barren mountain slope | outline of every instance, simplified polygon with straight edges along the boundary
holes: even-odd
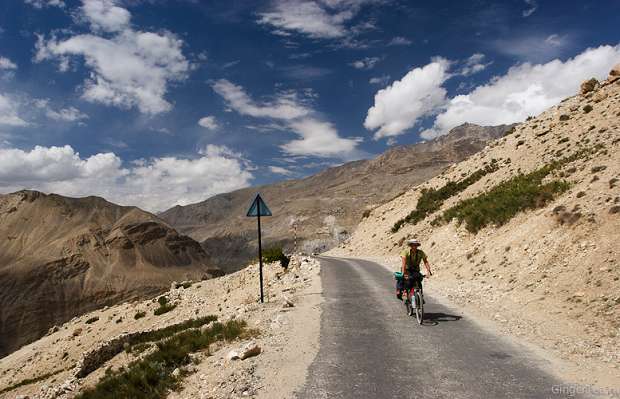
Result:
[[[208,258],[198,243],[188,237],[180,235],[153,215],[133,207],[121,207],[96,197],[76,199],[30,191],[20,192],[0,196],[0,296],[0,357],[39,337],[55,324],[61,323],[76,315],[107,305],[156,293],[169,287],[170,281],[205,277],[220,273],[218,269],[208,266]]]
[[[448,295],[460,305],[480,310],[485,316],[493,318],[505,332],[524,336],[543,347],[588,366],[596,365],[620,382],[620,344],[620,250],[618,245],[620,226],[620,79],[612,76],[601,87],[570,98],[515,128],[514,132],[491,143],[480,153],[448,169],[440,175],[375,209],[360,225],[348,242],[331,252],[336,255],[357,256],[378,256],[395,268],[398,263],[398,253],[407,237],[420,238],[437,274],[426,282],[431,292]],[[536,175],[527,175],[535,170],[542,179],[528,209],[522,209],[511,218],[500,219],[510,214],[508,203],[525,203],[528,198],[524,187],[536,180]],[[423,190],[432,188],[443,194],[443,203],[425,213],[422,198],[430,198]],[[459,182],[459,189],[442,189],[449,182]],[[479,180],[468,177],[488,167]],[[398,229],[399,222],[416,210],[407,221]],[[485,217],[498,217],[485,224]]]
[[[256,192],[260,192],[275,216],[265,220],[263,227],[267,246],[281,242],[292,248],[293,236],[292,221],[297,219],[299,228],[297,232],[300,242],[306,242],[297,248],[308,252],[332,246],[351,232],[362,218],[365,210],[387,201],[412,186],[435,176],[452,163],[462,160],[483,148],[486,142],[502,135],[510,126],[483,127],[470,124],[465,124],[452,130],[448,135],[429,142],[393,148],[375,159],[348,163],[300,180],[290,180],[266,186],[248,188],[216,196],[199,203],[186,206],[177,206],[158,215],[181,231],[202,242],[203,246],[217,266],[227,271],[235,270],[247,263],[255,254],[256,225],[254,220],[245,217],[245,213]]]

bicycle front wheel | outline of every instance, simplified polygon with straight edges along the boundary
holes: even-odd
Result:
[[[407,293],[405,302],[407,314],[408,316],[412,316],[413,314],[412,298],[409,293]]]
[[[416,306],[415,307],[415,311],[417,322],[421,325],[423,322],[424,311],[423,306],[423,301],[419,291],[414,292],[415,298],[415,302]]]

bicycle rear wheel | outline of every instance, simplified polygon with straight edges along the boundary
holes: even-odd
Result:
[[[424,311],[423,306],[423,301],[421,296],[418,290],[416,290],[415,294],[414,292],[415,298],[415,311],[417,322],[421,325],[423,322]]]

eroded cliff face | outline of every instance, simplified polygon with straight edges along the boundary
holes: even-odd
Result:
[[[150,296],[168,288],[171,281],[207,278],[221,274],[217,268],[210,266],[207,255],[197,242],[180,234],[153,215],[133,207],[121,207],[96,197],[76,199],[30,191],[23,191],[0,196],[0,298],[0,357],[44,334],[49,328],[90,310],[124,301]]]

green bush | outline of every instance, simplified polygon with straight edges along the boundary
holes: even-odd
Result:
[[[251,330],[247,330],[245,321],[232,320],[224,324],[216,323],[204,332],[197,330],[185,331],[157,344],[157,350],[141,359],[131,363],[125,368],[107,373],[94,387],[85,391],[75,398],[80,399],[102,399],[107,398],[130,399],[157,399],[167,397],[170,390],[177,389],[180,385],[180,381],[186,376],[182,373],[179,377],[173,377],[172,372],[177,368],[189,364],[191,360],[189,355],[200,350],[207,350],[211,343],[222,340],[229,341],[238,338],[256,334]]]
[[[268,263],[275,262],[279,261],[284,268],[288,267],[289,261],[290,263],[290,258],[286,256],[283,252],[282,247],[272,247],[262,251],[262,258],[264,263]]]
[[[84,322],[86,323],[84,324],[91,324],[99,320],[99,317],[95,316],[95,317],[90,318]]]
[[[456,218],[459,224],[464,223],[468,231],[475,233],[488,225],[500,226],[506,223],[518,213],[528,209],[535,209],[545,205],[559,194],[567,190],[570,185],[564,181],[554,181],[542,184],[542,180],[557,166],[553,164],[544,167],[528,174],[520,174],[494,187],[489,191],[472,198],[461,201],[451,208],[445,211],[443,218],[446,222]]]
[[[182,287],[182,288],[186,289],[192,286],[193,282],[189,281],[184,281],[186,282],[177,283],[175,284],[175,288],[178,289]]]
[[[167,304],[162,305],[158,308],[154,310],[154,315],[158,315],[157,316],[171,311],[176,308],[177,305],[172,305],[165,303]]]
[[[499,168],[496,163],[492,164],[476,171],[466,178],[458,182],[450,182],[438,189],[423,189],[417,203],[416,209],[411,212],[404,218],[397,221],[391,229],[392,233],[396,233],[405,223],[415,224],[423,220],[429,215],[440,209],[441,206],[445,200],[461,192],[488,174],[497,171]]]
[[[165,306],[168,302],[168,298],[165,296],[161,296],[158,298],[158,302],[160,306]]]
[[[137,320],[146,316],[146,312],[142,311],[137,312],[134,316],[134,320],[135,319]]]

